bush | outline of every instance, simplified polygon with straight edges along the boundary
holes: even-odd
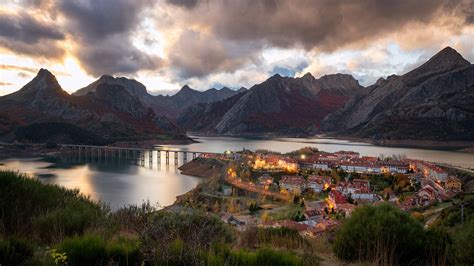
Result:
[[[58,251],[65,253],[68,258],[68,265],[99,265],[112,264],[135,265],[140,265],[140,255],[137,241],[122,239],[109,241],[105,241],[101,236],[93,234],[87,234],[85,235],[66,239],[58,245]]]
[[[59,208],[52,211],[48,212],[34,220],[34,225],[43,240],[47,242],[58,242],[66,236],[71,236],[84,233],[87,228],[90,228],[99,222],[104,216],[101,209],[96,206],[74,201],[69,201],[63,208]]]
[[[265,228],[251,227],[246,230],[239,233],[240,237],[240,244],[245,247],[250,248],[262,247],[263,246],[270,245],[275,248],[282,248],[289,249],[302,250],[310,248],[309,242],[299,234],[296,230],[284,227],[278,228]]]
[[[178,213],[162,211],[155,214],[139,234],[142,247],[142,251],[146,260],[158,265],[167,264],[176,264],[181,265],[198,264],[202,264],[202,259],[200,253],[207,250],[213,243],[220,243],[229,242],[232,236],[228,226],[222,222],[216,217],[207,213],[190,210],[185,211],[187,212]]]
[[[455,257],[456,264],[461,265],[474,265],[474,219],[472,219],[466,223],[457,230],[456,231],[453,238],[454,243],[453,244],[453,249]]]
[[[78,190],[70,190],[53,185],[48,185],[44,184],[39,181],[17,173],[13,172],[0,171],[0,212],[3,216],[0,220],[0,234],[7,236],[14,235],[31,238],[38,236],[45,237],[44,241],[48,242],[62,235],[71,235],[84,232],[86,228],[91,226],[107,216],[107,210],[101,206],[91,201],[86,197],[80,194]]]
[[[31,241],[14,237],[11,237],[5,240],[0,240],[0,265],[35,265],[36,263],[33,257],[34,255],[35,248]]]
[[[297,265],[302,265],[302,261],[294,254],[286,251],[278,251],[268,248],[257,249],[256,251],[234,250],[225,245],[219,245],[213,247],[212,251],[206,256],[206,265],[231,265],[260,266]]]
[[[419,263],[423,258],[425,250],[425,233],[422,226],[406,213],[391,205],[383,204],[379,206],[366,206],[356,209],[352,215],[341,227],[337,232],[334,245],[334,252],[338,258],[348,261],[370,261],[379,264],[408,264]]]

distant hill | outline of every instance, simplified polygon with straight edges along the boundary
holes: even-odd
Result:
[[[343,108],[326,117],[322,123],[322,130],[338,134],[380,140],[397,140],[474,141],[474,66],[467,61],[454,49],[447,47],[435,55],[424,64],[402,76],[392,76],[386,79],[381,79],[375,84],[364,89],[362,94],[355,97]]]
[[[254,86],[247,91],[221,101],[193,106],[186,110],[176,119],[179,126],[192,131],[202,131],[212,134],[261,134],[265,133],[288,134],[303,134],[313,133],[319,130],[321,120],[327,115],[343,107],[346,102],[362,88],[352,76],[344,74],[329,75],[316,79],[309,73],[300,78],[283,77],[279,75],[275,75],[262,83]]]

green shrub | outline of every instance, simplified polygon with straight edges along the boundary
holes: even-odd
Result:
[[[100,236],[94,235],[84,235],[86,236],[75,237],[66,239],[58,245],[58,251],[66,253],[70,265],[89,265],[106,264],[107,258],[107,254],[106,243]]]
[[[215,245],[210,253],[206,257],[206,265],[230,265],[261,266],[298,265],[302,265],[302,261],[294,254],[286,251],[278,251],[268,248],[262,248],[255,251],[249,251],[241,249],[239,250],[232,250],[226,245]]]
[[[104,218],[102,211],[99,207],[92,205],[76,201],[69,201],[63,208],[59,208],[40,216],[34,220],[34,225],[39,233],[41,238],[42,239],[48,242],[59,241],[65,237],[63,236],[71,236],[84,233],[86,229],[91,227],[96,224],[98,224],[100,220]]]
[[[343,260],[350,261],[370,261],[379,264],[408,264],[419,263],[424,260],[425,250],[425,233],[422,226],[406,213],[391,205],[383,204],[379,206],[366,206],[356,209],[350,218],[343,224],[337,232],[334,245],[334,251],[337,257]]]
[[[219,243],[230,242],[232,235],[229,227],[213,215],[199,211],[187,210],[186,212],[178,213],[161,211],[153,215],[139,234],[142,247],[142,253],[146,255],[145,259],[155,264],[202,264],[202,260],[200,252],[207,251],[210,246],[215,243]]]
[[[140,248],[139,242],[136,240],[126,239],[120,238],[120,239],[109,242],[107,249],[108,258],[112,261],[118,263],[122,265],[140,265],[141,261],[142,261],[140,252],[139,248]]]
[[[58,251],[65,253],[68,258],[68,265],[95,265],[110,264],[137,265],[141,262],[138,242],[136,240],[122,239],[105,241],[101,236],[94,234],[87,234],[85,235],[66,239],[58,245]]]
[[[34,258],[34,254],[35,248],[31,241],[14,237],[11,237],[5,240],[0,240],[0,265],[35,265],[36,263]]]
[[[77,233],[82,233],[86,228],[98,222],[100,217],[105,218],[108,212],[105,208],[93,202],[86,197],[80,194],[78,190],[70,190],[54,185],[50,185],[44,184],[37,180],[14,172],[0,171],[0,212],[2,216],[0,228],[0,234],[7,236],[14,235],[31,238],[35,237],[39,230],[39,235],[48,238],[44,241],[49,241],[53,238],[64,233],[64,235],[71,235]]]
[[[472,219],[467,222],[462,226],[457,229],[454,235],[453,240],[454,241],[453,245],[453,249],[455,257],[456,264],[461,265],[474,265],[474,219]]]

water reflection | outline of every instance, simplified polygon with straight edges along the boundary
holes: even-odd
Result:
[[[36,158],[30,159],[9,159],[1,162],[0,169],[6,169],[17,170],[35,176],[43,182],[60,185],[72,189],[77,188],[83,193],[95,200],[100,200],[107,203],[114,209],[129,204],[139,204],[147,200],[154,204],[165,206],[172,204],[177,196],[185,193],[195,187],[199,181],[199,178],[182,175],[174,164],[167,166],[163,164],[158,164],[156,156],[151,163],[147,161],[144,166],[132,165],[124,161],[98,160],[95,158],[89,158],[85,161],[69,156],[55,162]]]

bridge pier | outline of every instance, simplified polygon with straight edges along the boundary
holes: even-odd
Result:
[[[85,160],[100,163],[118,162],[125,160],[128,162],[132,162],[137,165],[144,166],[148,163],[149,167],[153,168],[154,153],[156,150],[157,161],[157,165],[161,166],[161,155],[163,151],[165,154],[165,162],[168,167],[170,164],[171,157],[173,157],[174,165],[178,166],[180,162],[179,159],[182,155],[182,163],[185,164],[192,158],[193,160],[201,156],[204,152],[194,151],[185,151],[177,149],[168,149],[164,150],[156,149],[128,148],[105,146],[79,145],[61,145],[61,149],[68,160]],[[171,156],[170,153],[174,153]]]
[[[152,168],[153,162],[153,150],[149,150],[149,167]]]

